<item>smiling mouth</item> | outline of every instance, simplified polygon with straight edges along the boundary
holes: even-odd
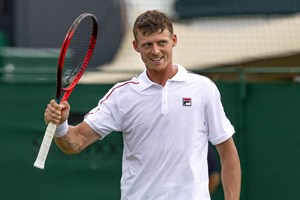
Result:
[[[150,58],[151,60],[156,62],[162,60],[163,57],[158,57],[160,58]]]

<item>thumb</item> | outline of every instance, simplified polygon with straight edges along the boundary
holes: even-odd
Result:
[[[70,106],[68,102],[66,101],[62,101],[64,102],[61,102],[59,106],[60,106],[61,110],[67,109],[68,111],[70,108]]]

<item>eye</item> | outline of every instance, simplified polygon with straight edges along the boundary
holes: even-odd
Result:
[[[167,41],[163,40],[161,41],[159,41],[158,44],[159,46],[163,46],[167,44]]]
[[[142,45],[146,48],[148,48],[152,46],[152,43],[146,43]]]

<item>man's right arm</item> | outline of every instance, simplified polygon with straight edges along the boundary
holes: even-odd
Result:
[[[64,136],[60,137],[55,137],[55,141],[57,145],[64,153],[69,154],[75,154],[79,153],[88,146],[98,140],[102,137],[94,131],[94,130],[90,128],[88,124],[84,122],[81,123],[75,126],[68,126],[68,130],[66,134]]]
[[[88,146],[101,138],[101,136],[91,129],[87,123],[83,122],[75,126],[70,126],[66,123],[69,116],[70,106],[68,102],[64,101],[59,104],[56,103],[55,100],[51,100],[46,109],[44,115],[44,120],[47,125],[50,121],[58,125],[58,129],[62,129],[60,134],[55,136],[55,141],[57,145],[61,150],[67,154],[75,154],[80,152]]]

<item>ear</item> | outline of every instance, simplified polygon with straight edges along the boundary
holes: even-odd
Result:
[[[132,44],[133,42],[133,48],[138,52],[140,52],[138,46],[138,42],[135,40],[133,40]]]
[[[173,47],[175,47],[177,43],[177,35],[175,34],[172,35]]]

